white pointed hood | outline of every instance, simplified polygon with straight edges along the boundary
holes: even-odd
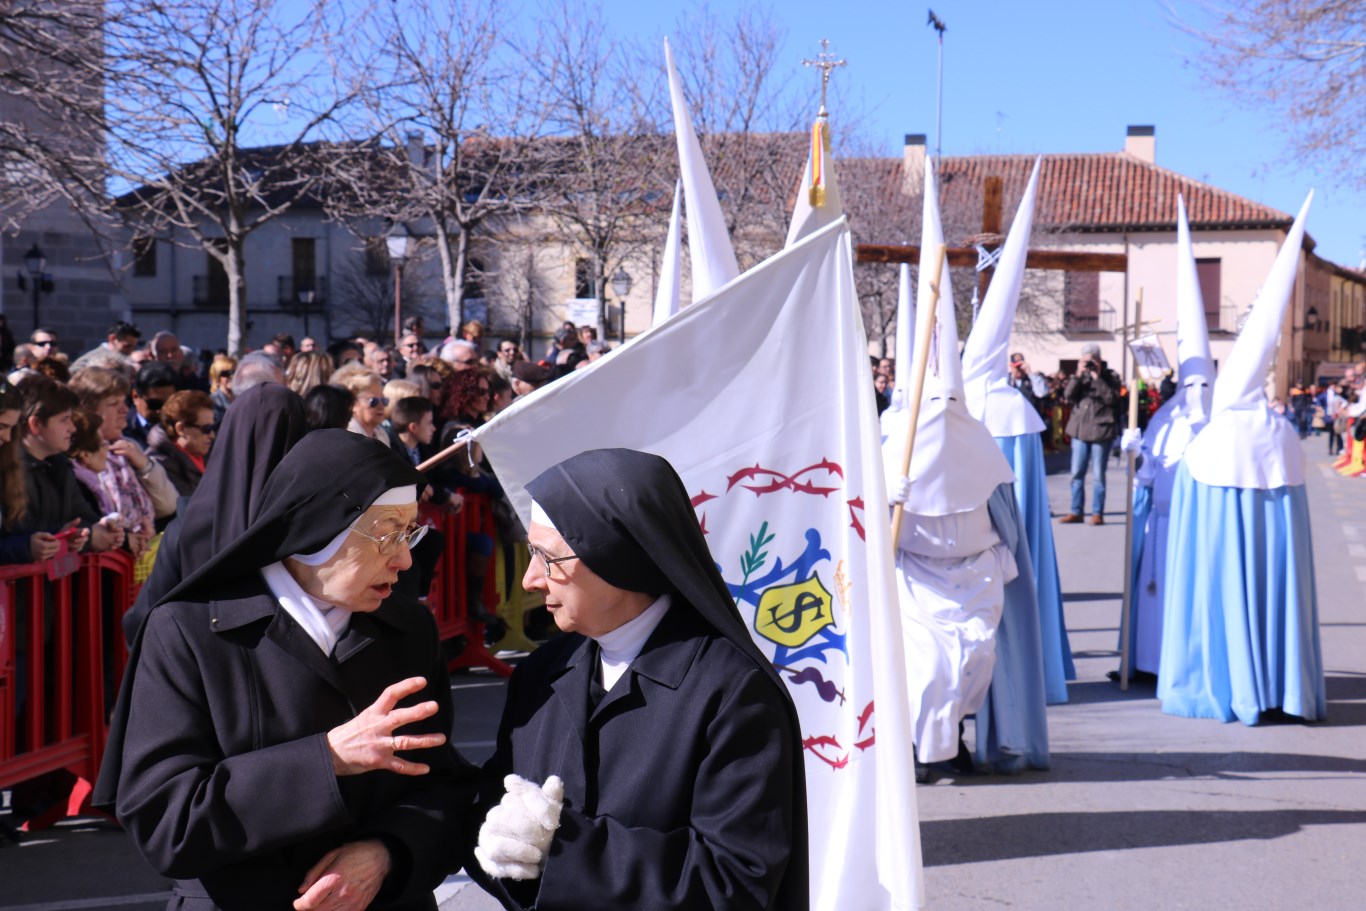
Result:
[[[962,366],[967,406],[970,413],[983,422],[994,436],[1005,437],[1041,432],[1045,426],[1036,409],[1008,380],[1008,347],[1023,280],[1042,161],[1039,157],[1035,162],[1030,178],[1006,239],[997,268],[963,351]]]
[[[1304,458],[1297,432],[1290,422],[1272,411],[1263,389],[1273,362],[1287,307],[1292,299],[1302,249],[1306,218],[1313,195],[1311,190],[1295,220],[1250,311],[1244,327],[1214,385],[1210,423],[1188,447],[1185,457],[1193,479],[1205,485],[1254,489],[1273,489],[1304,484]]]
[[[899,410],[908,406],[906,400],[911,384],[911,371],[916,323],[916,310],[912,285],[910,264],[902,263],[899,268],[899,287],[895,345],[894,352],[896,381],[893,387],[889,410]]]
[[[1206,319],[1183,197],[1178,196],[1177,278],[1176,287],[1177,338],[1179,384],[1177,392],[1154,413],[1145,430],[1143,447],[1145,459],[1152,459],[1157,470],[1153,483],[1155,506],[1164,514],[1168,509],[1174,472],[1191,441],[1208,424],[1213,393],[1214,367],[1210,349]]]
[[[738,264],[719,204],[717,194],[695,133],[669,43],[665,39],[665,52],[674,122],[686,205],[693,302],[697,302],[739,275]]]
[[[926,306],[935,294],[931,287],[935,264],[930,260],[943,238],[932,160],[926,164],[920,265],[916,312],[918,334],[926,320],[935,323],[927,366],[915,447],[910,471],[911,495],[905,511],[919,515],[936,516],[967,512],[984,504],[999,484],[1014,482],[1014,474],[988,429],[969,414],[965,406],[954,303],[948,266],[942,269],[937,306]],[[899,478],[910,410],[887,411],[882,418],[884,460],[890,485]],[[898,375],[909,391],[917,365],[910,363],[904,374],[898,364]]]
[[[844,214],[833,165],[828,119],[823,106],[811,129],[811,144],[801,182],[798,188],[785,245],[790,247],[803,238],[839,219]]]
[[[652,326],[658,326],[680,309],[680,257],[681,253],[680,234],[681,181],[677,181],[675,192],[661,263],[652,322]]]

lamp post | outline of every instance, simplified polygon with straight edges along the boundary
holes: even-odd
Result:
[[[311,335],[309,321],[309,314],[316,295],[312,288],[297,291],[297,298],[302,310],[304,325],[304,334],[306,338]]]
[[[621,342],[625,343],[625,314],[626,298],[630,291],[633,283],[633,277],[623,269],[625,268],[619,265],[618,269],[614,272],[610,279],[613,290],[621,304],[620,327],[619,338]]]
[[[32,287],[32,314],[33,328],[36,329],[39,325],[40,296],[45,286],[50,281],[45,277],[46,256],[35,242],[32,247],[24,257],[25,268],[28,273]]]
[[[408,231],[402,222],[396,222],[386,238],[386,244],[390,258],[394,265],[394,342],[396,350],[400,342],[401,324],[401,270],[408,255],[411,238]]]

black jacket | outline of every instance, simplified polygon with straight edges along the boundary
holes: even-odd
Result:
[[[148,455],[162,465],[181,498],[191,496],[197,488],[203,474],[186,453],[178,447],[162,426],[155,426],[148,436]]]
[[[523,660],[511,679],[495,754],[483,770],[478,820],[503,797],[503,776],[512,771],[538,784],[554,773],[565,781],[565,804],[542,878],[528,883],[489,879],[471,854],[466,870],[509,909],[625,911],[781,909],[805,911],[807,890],[805,807],[794,806],[793,755],[799,741],[779,692],[747,655],[704,623],[688,604],[675,601],[637,659],[591,714],[588,705],[589,680],[597,673],[597,646],[577,633],[558,637]]]
[[[102,517],[100,511],[91,502],[75,475],[68,457],[62,454],[54,455],[44,459],[36,459],[24,448],[23,455],[28,502],[28,513],[24,523],[26,530],[55,532],[75,518],[83,528],[95,525]]]
[[[427,776],[409,777],[383,771],[338,778],[333,771],[325,734],[374,702],[386,686],[410,676],[425,676],[429,685],[404,705],[435,699],[441,708],[433,718],[400,730],[409,733],[451,730],[450,689],[431,613],[415,602],[394,596],[372,614],[356,614],[331,657],[325,655],[273,598],[258,576],[237,595],[207,602],[172,602],[151,611],[135,650],[111,728],[119,733],[106,756],[98,792],[117,791],[116,814],[150,865],[176,882],[177,907],[193,910],[289,908],[308,869],[326,852],[344,843],[378,836],[390,849],[394,866],[372,909],[434,909],[431,893],[458,861],[475,772],[449,745],[408,756],[432,767]]]
[[[1090,374],[1080,372],[1068,379],[1064,389],[1064,397],[1072,406],[1072,412],[1065,429],[1069,436],[1084,442],[1102,442],[1113,440],[1118,434],[1117,406],[1119,401],[1121,382],[1117,374],[1112,370],[1102,367],[1093,379]]]

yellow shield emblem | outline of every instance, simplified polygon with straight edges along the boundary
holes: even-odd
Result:
[[[813,575],[803,582],[769,588],[762,594],[755,618],[755,630],[765,638],[785,648],[795,648],[805,643],[821,630],[834,622],[831,594],[822,584],[817,575]]]

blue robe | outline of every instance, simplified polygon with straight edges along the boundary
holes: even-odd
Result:
[[[1029,434],[995,438],[1015,474],[1014,494],[1032,562],[1032,575],[1036,587],[1045,677],[1045,691],[1048,704],[1062,704],[1068,701],[1066,681],[1077,679],[1068,638],[1045,479],[1046,474],[1040,433]]]
[[[999,485],[988,502],[994,529],[1013,554],[1020,574],[1005,586],[1003,611],[996,633],[996,660],[987,697],[976,713],[974,763],[981,770],[1014,775],[1027,768],[1048,769],[1050,765],[1046,711],[1044,650],[1041,641],[1038,603],[1029,542],[1024,533],[1020,513],[1010,485]]]
[[[1131,592],[1128,645],[1131,658],[1131,668],[1135,667],[1134,654],[1138,633],[1140,611],[1138,594],[1140,590],[1142,562],[1153,506],[1153,487],[1151,483],[1135,483],[1132,510],[1130,561],[1131,572],[1130,576]],[[1117,648],[1123,649],[1122,633],[1117,643]]]
[[[1158,693],[1164,713],[1257,724],[1263,712],[1274,709],[1308,720],[1320,720],[1326,717],[1326,694],[1317,612],[1312,544],[1306,491],[1303,485],[1266,490],[1208,486],[1195,481],[1183,460],[1174,485],[1167,558],[1166,593]]]

